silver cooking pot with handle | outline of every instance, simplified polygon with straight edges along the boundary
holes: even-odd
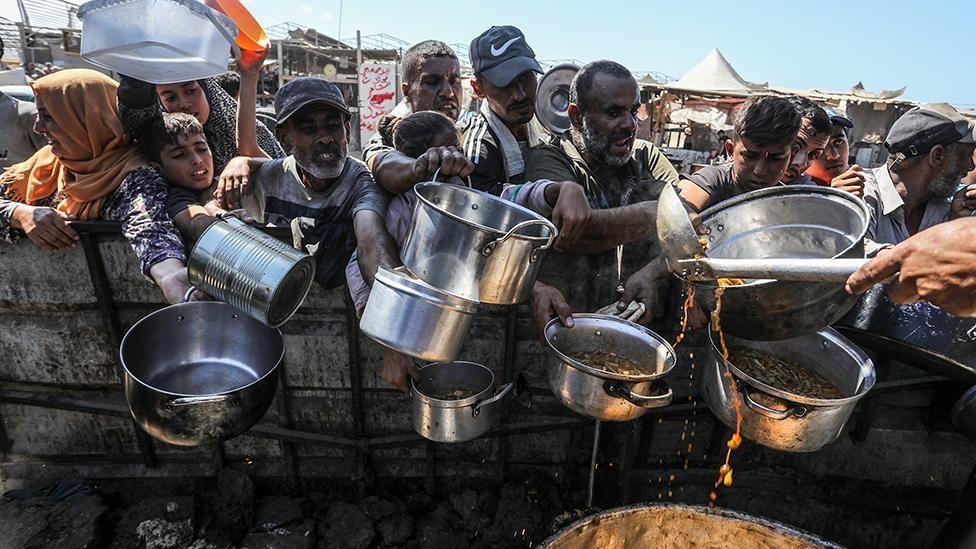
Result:
[[[726,259],[819,258],[863,258],[865,236],[869,220],[867,207],[862,200],[846,192],[815,186],[779,186],[750,192],[722,202],[701,213],[701,224],[707,244],[707,253],[710,258]],[[726,287],[722,296],[721,323],[726,333],[754,340],[780,340],[814,332],[838,320],[853,307],[858,299],[845,291],[843,282],[791,282],[768,280],[746,280],[745,284]],[[696,287],[696,299],[708,308],[715,309],[714,286],[688,282]]]
[[[455,360],[478,310],[477,302],[447,294],[414,277],[402,267],[389,271],[381,267],[377,271],[360,324],[362,332],[380,344],[404,354],[428,361],[445,362]]]
[[[556,238],[557,229],[550,221],[526,208],[481,191],[445,183],[428,182],[415,185],[414,191],[419,199],[415,206],[413,222],[401,252],[401,258],[409,271],[432,286],[450,294],[470,300],[493,304],[514,304],[528,300],[544,255]]]
[[[501,405],[512,389],[512,382],[496,390],[494,375],[490,369],[482,365],[470,362],[452,362],[430,364],[419,369],[417,379],[411,379],[411,393],[414,427],[418,434],[432,441],[453,443],[475,439],[492,429],[501,419]]]
[[[673,394],[670,388],[659,380],[675,366],[676,358],[673,348],[660,336],[644,327],[609,315],[575,314],[573,328],[565,328],[559,319],[554,319],[546,325],[545,338],[553,353],[548,366],[548,374],[550,385],[556,397],[571,410],[595,419],[606,421],[628,421],[641,416],[651,409],[670,404]],[[620,374],[592,367],[570,357],[573,353],[598,350],[610,352],[640,364],[645,372],[638,374]]]
[[[223,303],[208,301],[176,304],[151,313],[132,326],[123,338],[120,349],[125,397],[131,413],[141,428],[158,440],[180,446],[194,446],[235,437],[250,429],[265,413],[273,400],[284,355],[284,340],[279,330],[269,327]]]
[[[715,332],[709,330],[709,347],[706,368],[701,387],[702,395],[710,410],[729,428],[735,429],[737,420],[735,407],[738,400],[742,419],[741,437],[773,449],[792,452],[813,452],[831,443],[840,436],[858,401],[875,385],[875,372],[873,363],[863,352],[833,329],[825,328],[818,332],[785,340],[768,342],[753,341],[726,335],[726,344],[729,349],[744,348],[792,362],[821,375],[841,391],[844,397],[837,399],[823,399],[794,394],[768,384],[746,373],[723,358]]]
[[[315,274],[315,262],[313,258],[231,215],[226,215],[214,222],[201,234],[189,256],[187,266],[190,283],[217,299],[272,327],[277,327],[285,323],[299,308],[310,290]]]

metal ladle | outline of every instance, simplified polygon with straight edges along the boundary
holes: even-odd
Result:
[[[812,259],[808,258],[732,259],[708,258],[706,254],[706,242],[698,235],[674,186],[666,184],[658,201],[656,225],[662,249],[670,271],[690,281],[709,283],[721,278],[738,279],[771,279],[789,281],[832,282],[843,283],[869,259]]]

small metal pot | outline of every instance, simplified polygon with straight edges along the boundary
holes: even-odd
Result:
[[[411,381],[411,392],[414,429],[423,437],[436,442],[461,442],[474,439],[484,434],[496,425],[500,419],[500,405],[513,388],[510,382],[496,391],[493,372],[486,367],[475,363],[458,361],[430,364],[419,369],[419,378]],[[437,397],[459,389],[464,389],[474,394],[466,398],[451,400]]]
[[[833,329],[825,328],[816,333],[774,342],[758,342],[725,335],[728,348],[747,348],[787,360],[818,373],[832,383],[847,397],[837,399],[819,399],[793,394],[769,385],[748,375],[723,359],[713,331],[709,330],[710,347],[701,388],[703,397],[710,410],[727,426],[734,429],[737,420],[733,398],[739,399],[742,418],[741,434],[744,438],[773,449],[794,452],[813,452],[835,441],[841,434],[857,403],[875,384],[874,364],[863,352]]]
[[[154,438],[174,445],[193,446],[234,437],[250,429],[265,413],[273,400],[278,381],[278,369],[284,357],[284,343],[280,331],[265,325],[220,302],[195,302],[173,305],[152,313],[139,321],[126,333],[120,348],[125,396],[131,413],[139,425]]]
[[[446,294],[413,276],[402,267],[390,272],[381,267],[377,272],[360,324],[361,331],[382,345],[407,355],[431,362],[447,362],[455,359],[468,332],[478,308],[477,302]]]
[[[188,276],[191,283],[209,295],[274,328],[284,324],[296,312],[309,292],[315,276],[315,261],[308,255],[299,251],[232,216],[225,216],[210,225],[198,239],[188,259]]]
[[[532,211],[487,193],[456,185],[428,182],[415,185],[414,191],[418,197],[411,227],[401,252],[402,260],[409,271],[432,286],[453,295],[488,304],[514,304],[528,300],[544,254],[556,239],[557,229],[552,223]]]
[[[674,367],[676,358],[673,348],[659,335],[639,325],[609,315],[578,314],[573,316],[574,328],[566,328],[557,318],[550,321],[545,328],[545,338],[555,356],[549,360],[548,374],[550,385],[557,398],[571,410],[595,419],[606,421],[628,421],[643,415],[648,409],[669,405],[674,394],[660,379]],[[640,375],[629,375],[613,373],[590,367],[567,356],[577,351],[606,350],[643,365],[650,374]]]

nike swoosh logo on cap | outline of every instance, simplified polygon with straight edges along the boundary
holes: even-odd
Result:
[[[495,45],[493,44],[490,49],[491,54],[496,57],[500,56],[515,42],[520,38],[516,37],[509,40],[502,45],[501,48],[496,49]]]

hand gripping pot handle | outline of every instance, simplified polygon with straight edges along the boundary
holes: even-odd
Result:
[[[439,167],[435,172],[432,177],[431,182],[438,182],[437,179],[438,174],[439,176],[440,169]],[[467,188],[473,188],[470,175],[466,177]]]
[[[603,386],[605,392],[610,395],[624,399],[637,406],[644,408],[654,408],[669,405],[673,396],[673,390],[669,387],[666,393],[662,395],[647,396],[636,394],[622,383],[615,380],[606,380]]]
[[[240,59],[241,53],[239,46],[236,43],[236,35],[231,35],[230,33],[223,23],[217,18],[216,13],[213,9],[206,6],[204,12],[211,22],[231,45],[233,53],[233,62],[235,63]]]
[[[502,399],[510,392],[513,387],[513,383],[507,383],[492,397],[475,404],[472,411],[472,416],[477,418],[480,413],[481,408],[492,405]]]
[[[498,245],[509,239],[520,230],[526,227],[536,225],[543,225],[547,228],[549,233],[546,243],[542,246],[535,249],[530,258],[530,262],[536,261],[541,253],[550,248],[555,239],[558,232],[556,227],[549,221],[545,219],[534,219],[521,222],[512,227],[505,235],[486,244],[482,250],[482,254],[486,256],[490,256]]]
[[[797,406],[790,406],[785,410],[776,410],[768,407],[754,400],[749,391],[748,385],[738,380],[736,385],[741,393],[744,401],[749,409],[765,417],[775,420],[784,420],[792,416],[799,417],[806,415],[806,408]]]

